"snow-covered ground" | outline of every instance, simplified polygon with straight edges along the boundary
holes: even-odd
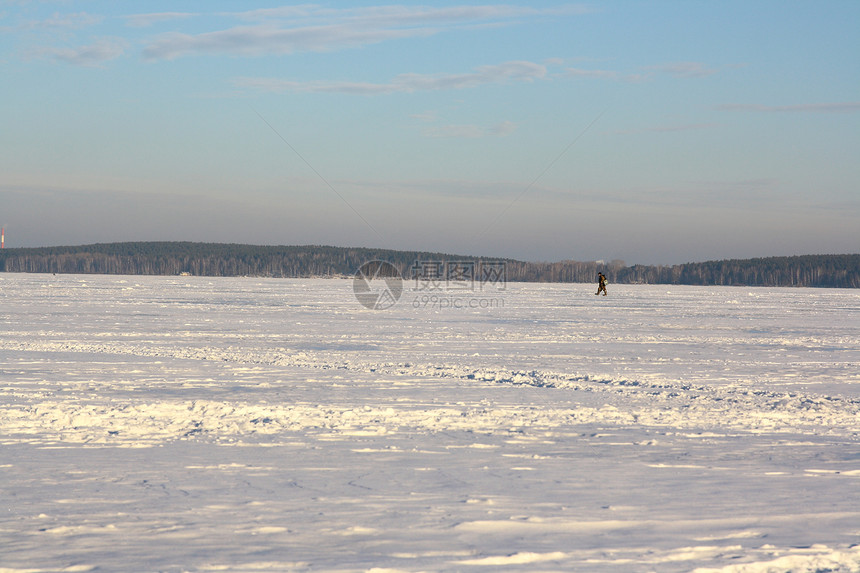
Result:
[[[467,571],[860,571],[860,423],[860,291],[848,290],[609,285],[609,297],[594,297],[595,285],[508,284],[504,289],[434,299],[407,282],[400,303],[387,310],[368,310],[356,301],[351,280],[41,275],[0,274],[0,571]]]

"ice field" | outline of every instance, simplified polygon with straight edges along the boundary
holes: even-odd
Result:
[[[609,285],[609,296],[594,297],[596,285],[510,284],[432,299],[405,281],[401,300],[388,310],[368,310],[356,301],[351,280],[0,274],[0,571],[234,571],[419,572],[860,571],[860,292],[852,290]]]

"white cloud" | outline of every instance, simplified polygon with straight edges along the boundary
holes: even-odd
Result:
[[[505,120],[499,124],[490,128],[487,133],[498,137],[504,137],[509,135],[513,133],[517,128],[517,124],[511,121]]]
[[[573,5],[549,9],[504,5],[436,7],[418,6],[386,6],[345,9],[328,9],[310,5],[299,5],[229,14],[224,15],[252,24],[197,34],[170,33],[154,39],[144,50],[144,56],[151,60],[170,59],[191,55],[214,54],[229,54],[242,56],[281,55],[299,52],[319,52],[358,47],[395,39],[435,35],[447,29],[508,23],[518,19],[580,14],[588,11],[581,6]]]
[[[99,23],[104,19],[100,16],[94,15],[84,12],[65,14],[55,12],[53,15],[43,20],[31,22],[24,27],[32,29],[45,28],[73,30],[81,29],[93,26]]]
[[[162,22],[189,18],[197,15],[193,13],[177,12],[162,12],[160,13],[137,14],[125,16],[126,24],[131,27],[148,27]]]
[[[312,81],[303,82],[273,78],[237,78],[233,82],[237,87],[248,88],[275,93],[297,92],[320,93],[340,93],[358,95],[371,95],[391,93],[397,91],[389,84],[377,84],[362,82]]]
[[[73,65],[88,67],[96,67],[107,61],[118,58],[125,52],[127,45],[126,40],[114,38],[105,38],[88,45],[71,48],[43,48],[33,53],[37,56],[45,57]]]
[[[410,117],[419,121],[423,122],[428,123],[436,121],[438,117],[438,113],[435,111],[425,111],[427,112],[418,113],[410,115]]]
[[[320,26],[284,29],[267,24],[256,26],[240,26],[225,30],[194,35],[178,33],[164,34],[144,48],[144,58],[151,60],[172,59],[193,54],[228,54],[242,56],[286,55],[298,52],[320,52],[379,43],[388,40],[430,34],[429,30],[363,29],[359,27],[343,26]]]
[[[543,65],[525,61],[512,61],[501,64],[477,67],[473,72],[458,74],[439,74],[433,75],[409,73],[396,76],[389,82],[380,84],[360,82],[316,81],[302,82],[270,78],[240,78],[234,81],[236,86],[271,92],[291,92],[340,93],[366,95],[475,88],[483,85],[516,82],[529,82],[547,77],[547,69]]]
[[[298,5],[266,9],[253,10],[231,14],[239,19],[247,21],[269,21],[276,19],[291,21],[335,20],[355,22],[385,26],[410,26],[432,24],[455,24],[505,20],[528,17],[575,15],[587,13],[591,10],[583,5],[570,5],[551,8],[538,8],[527,6],[504,5],[450,6],[445,7],[392,5],[386,6],[374,6],[340,9],[330,9],[315,5]]]
[[[502,83],[510,81],[518,82],[523,81],[528,82],[546,77],[547,69],[543,65],[525,61],[512,61],[497,65],[481,66],[471,73],[440,75],[404,74],[396,77],[392,83],[402,91],[417,91],[470,88],[492,83]]]

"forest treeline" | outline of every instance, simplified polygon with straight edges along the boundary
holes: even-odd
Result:
[[[473,261],[480,265],[480,258],[425,252],[319,246],[265,246],[180,242],[134,242],[62,247],[0,249],[0,272],[155,275],[305,277],[352,276],[363,263],[373,260],[384,260],[394,264],[405,278],[412,277],[421,262],[456,263]],[[497,266],[504,262],[505,280],[512,282],[595,282],[597,271],[602,271],[612,283],[829,287],[860,288],[860,254],[848,255],[814,255],[714,261],[667,266],[625,265],[622,261],[598,262],[563,261],[550,263],[517,261],[509,259],[482,259]]]

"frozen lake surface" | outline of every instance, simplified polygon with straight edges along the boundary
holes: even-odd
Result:
[[[461,305],[428,297],[407,283],[400,302],[388,310],[370,311],[356,302],[350,280],[0,274],[0,571],[388,571],[607,571],[860,571],[860,335],[860,292],[852,290],[609,285],[609,297],[594,297],[595,285],[507,284],[505,289],[464,294]]]

